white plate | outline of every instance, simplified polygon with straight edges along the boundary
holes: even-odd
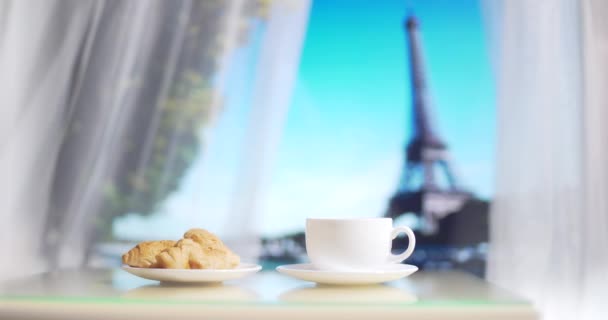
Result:
[[[240,278],[260,271],[262,267],[260,265],[254,264],[242,263],[234,269],[170,269],[148,268],[139,268],[123,265],[122,269],[132,274],[147,279],[165,282],[196,283],[219,282]]]
[[[318,269],[311,264],[294,264],[290,265],[285,265],[277,267],[278,272],[291,276],[298,279],[324,284],[343,285],[358,285],[382,283],[399,279],[410,275],[418,270],[416,266],[404,264],[391,264],[377,270],[367,271],[336,271],[322,270]]]

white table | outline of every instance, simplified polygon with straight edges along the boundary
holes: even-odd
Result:
[[[490,319],[529,320],[538,319],[538,315],[529,303],[472,276],[457,272],[418,272],[408,278],[382,285],[355,287],[320,286],[286,277],[275,272],[261,272],[251,277],[218,285],[189,286],[162,285],[157,282],[140,279],[121,270],[74,270],[43,274],[25,279],[12,281],[0,285],[0,319],[180,319],[396,319]]]

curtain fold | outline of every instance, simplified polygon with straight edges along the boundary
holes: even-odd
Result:
[[[186,171],[202,151],[202,133],[214,108],[215,76],[226,40],[225,25],[233,1],[180,1],[51,0],[47,1],[3,1],[0,9],[0,79],[3,89],[0,93],[0,170],[3,180],[0,184],[0,216],[5,223],[0,226],[0,247],[4,254],[11,257],[11,263],[0,265],[2,278],[52,268],[79,266],[85,264],[94,243],[111,236],[113,217],[132,212],[147,215],[157,212],[167,197],[177,189]],[[254,5],[238,17],[241,23],[257,9]]]
[[[497,87],[497,161],[496,192],[491,214],[491,242],[488,264],[488,279],[531,299],[547,319],[597,319],[606,312],[597,303],[607,298],[604,288],[608,287],[608,250],[608,206],[605,199],[608,195],[607,129],[608,115],[604,107],[608,104],[606,68],[608,57],[606,49],[607,33],[601,18],[608,15],[607,6],[601,1],[592,0],[582,1],[561,0],[549,1],[484,1]]]
[[[585,211],[590,217],[584,220],[582,258],[582,272],[586,275],[581,283],[582,291],[581,315],[583,319],[603,319],[608,312],[608,307],[600,308],[608,299],[608,248],[608,89],[608,22],[608,2],[599,0],[582,1],[582,44],[584,83],[584,99],[585,107],[583,113],[584,164],[584,171]]]
[[[161,229],[176,216],[186,217],[184,228],[210,226],[209,220],[226,221],[228,226],[222,235],[242,247],[244,257],[254,258],[259,238],[255,224],[263,206],[262,193],[288,107],[306,27],[310,0],[257,1],[231,0],[122,1],[118,0],[7,0],[0,2],[0,93],[0,201],[0,218],[8,223],[0,224],[0,250],[11,262],[0,264],[0,279],[51,269],[91,265],[91,255],[97,243],[114,240],[114,224],[122,217],[138,216],[143,221],[162,221]],[[231,107],[250,111],[239,125],[246,126],[245,146],[236,168],[223,168],[240,174],[233,191],[223,198],[227,212],[208,210],[202,213],[195,200],[204,197],[192,186],[207,158],[205,145],[227,97],[233,98]],[[243,71],[226,72],[235,52],[252,56],[243,60],[255,74],[251,97],[238,86],[227,84],[227,78],[244,78]],[[204,176],[205,184],[214,187],[228,178]],[[156,230],[132,230],[144,239],[152,239]],[[112,247],[115,263],[119,263],[118,244]],[[215,137],[214,145],[223,147],[225,137]],[[261,47],[244,48],[263,38]],[[180,207],[171,201],[183,199]],[[243,222],[235,226],[229,223],[235,220]]]
[[[3,254],[10,263],[0,263],[1,278],[43,270],[47,265],[40,252],[46,212],[50,201],[50,187],[67,120],[69,92],[72,85],[72,66],[79,56],[79,51],[95,9],[94,3],[85,1],[72,3],[51,1],[39,2],[36,10],[32,10],[32,3],[28,1],[3,1],[1,9],[0,20],[0,83],[4,89],[0,91],[0,166],[0,218],[3,222],[0,226],[0,241]]]

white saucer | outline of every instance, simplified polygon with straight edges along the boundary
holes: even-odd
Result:
[[[254,264],[242,263],[234,269],[170,269],[148,268],[139,268],[123,265],[122,269],[132,274],[145,279],[154,280],[165,282],[190,283],[197,283],[220,282],[240,278],[260,271],[262,267],[260,265]]]
[[[382,283],[399,279],[410,275],[418,270],[416,266],[404,264],[390,264],[377,270],[365,271],[337,271],[321,270],[315,267],[311,264],[292,264],[277,267],[276,270],[281,273],[291,276],[298,279],[323,284],[346,285],[358,285]]]

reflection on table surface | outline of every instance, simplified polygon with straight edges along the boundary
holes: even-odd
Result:
[[[43,274],[25,279],[0,284],[0,299],[11,299],[64,300],[70,302],[81,300],[90,301],[101,299],[106,302],[115,302],[126,303],[130,301],[153,300],[159,303],[172,303],[172,301],[195,302],[261,303],[268,304],[318,304],[322,303],[364,305],[390,304],[404,306],[431,302],[435,304],[442,302],[490,305],[511,305],[525,302],[472,276],[456,272],[418,272],[407,278],[381,285],[340,287],[340,286],[317,285],[290,278],[275,272],[261,272],[247,278],[226,282],[222,284],[198,285],[188,285],[166,284],[139,278],[118,269],[113,270],[69,270]]]
[[[325,303],[364,303],[368,304],[411,303],[417,301],[417,297],[403,289],[388,285],[349,286],[339,286],[317,285],[315,286],[305,286],[288,291],[280,294],[279,300],[287,302],[303,302],[320,304]]]
[[[254,301],[258,298],[256,294],[250,290],[233,284],[224,284],[220,283],[191,285],[164,283],[144,285],[127,291],[121,297],[125,298],[144,299],[165,299],[185,301],[205,301],[209,302],[242,301]]]

